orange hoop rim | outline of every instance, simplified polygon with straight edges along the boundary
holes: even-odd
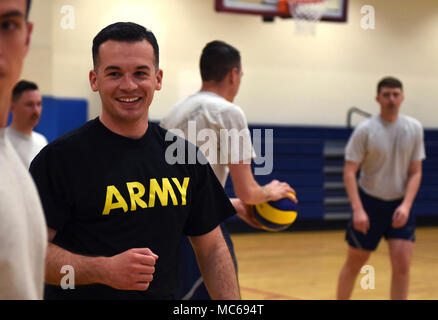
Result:
[[[301,4],[320,3],[327,1],[325,0],[286,0],[286,2],[294,4]]]
[[[290,7],[291,6],[296,6],[308,4],[320,4],[324,2],[326,2],[326,0],[278,0],[278,9],[283,15],[287,16],[291,16]]]
[[[296,4],[305,3],[317,3],[324,2],[327,0],[285,0],[288,2]]]

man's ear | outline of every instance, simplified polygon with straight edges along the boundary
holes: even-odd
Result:
[[[91,70],[89,73],[89,78],[91,89],[95,92],[99,91],[98,90],[97,77],[96,72],[95,70]]]
[[[160,68],[156,74],[156,78],[157,82],[156,83],[155,90],[161,90],[162,86],[163,76],[163,70],[161,69]]]
[[[239,74],[240,72],[238,68],[234,67],[235,68],[232,68],[228,74],[229,79],[230,83],[234,84],[237,80],[239,76]]]
[[[31,41],[31,37],[33,29],[33,25],[34,26],[32,22],[28,22],[27,25],[27,31],[25,43],[26,49],[26,55],[29,50]]]

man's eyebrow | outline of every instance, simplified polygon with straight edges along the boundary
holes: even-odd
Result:
[[[108,66],[104,69],[105,73],[106,71],[117,70],[117,71],[122,69],[121,68],[117,66],[112,65]],[[137,70],[142,69],[152,70],[151,69],[149,66],[145,65],[141,65],[136,67]]]
[[[104,69],[105,73],[106,71],[115,70],[120,70],[120,67],[109,65],[111,66],[109,66]]]
[[[10,11],[0,15],[0,19],[2,19],[14,17],[22,17],[24,18],[25,16],[21,11],[17,10],[13,10],[11,11]]]

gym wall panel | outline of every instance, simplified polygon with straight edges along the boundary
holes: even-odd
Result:
[[[271,174],[255,176],[256,181],[261,185],[269,184],[273,179],[287,182],[296,190],[299,201],[297,221],[331,221],[335,220],[344,221],[351,213],[351,209],[342,180],[342,169],[344,164],[343,155],[344,149],[340,147],[340,153],[333,156],[327,156],[325,149],[328,143],[334,142],[342,145],[346,143],[352,133],[351,129],[340,127],[256,125],[252,124],[249,129],[273,129],[273,170]],[[438,129],[425,129],[425,137],[426,159],[423,163],[423,175],[420,187],[412,211],[417,217],[438,217],[438,199],[436,195],[438,190],[438,168],[437,164],[438,144]],[[234,225],[235,230],[249,230],[239,217],[231,217],[228,222]],[[235,197],[231,180],[229,176],[225,188],[226,193],[231,197]],[[330,188],[329,185],[337,185],[337,188]],[[266,143],[262,137],[262,146]]]
[[[88,104],[86,100],[82,99],[62,98],[49,97],[45,96],[43,99],[43,112],[39,124],[34,130],[44,135],[47,139],[50,142],[70,131],[75,129],[86,122],[88,113],[87,109]]]

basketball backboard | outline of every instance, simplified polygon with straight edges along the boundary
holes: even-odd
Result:
[[[215,10],[221,12],[228,12],[244,14],[250,14],[259,15],[266,18],[282,17],[283,18],[289,18],[292,16],[279,11],[278,6],[278,0],[215,0]],[[347,14],[348,0],[327,0],[326,10],[321,20],[323,21],[340,22],[347,22]]]

